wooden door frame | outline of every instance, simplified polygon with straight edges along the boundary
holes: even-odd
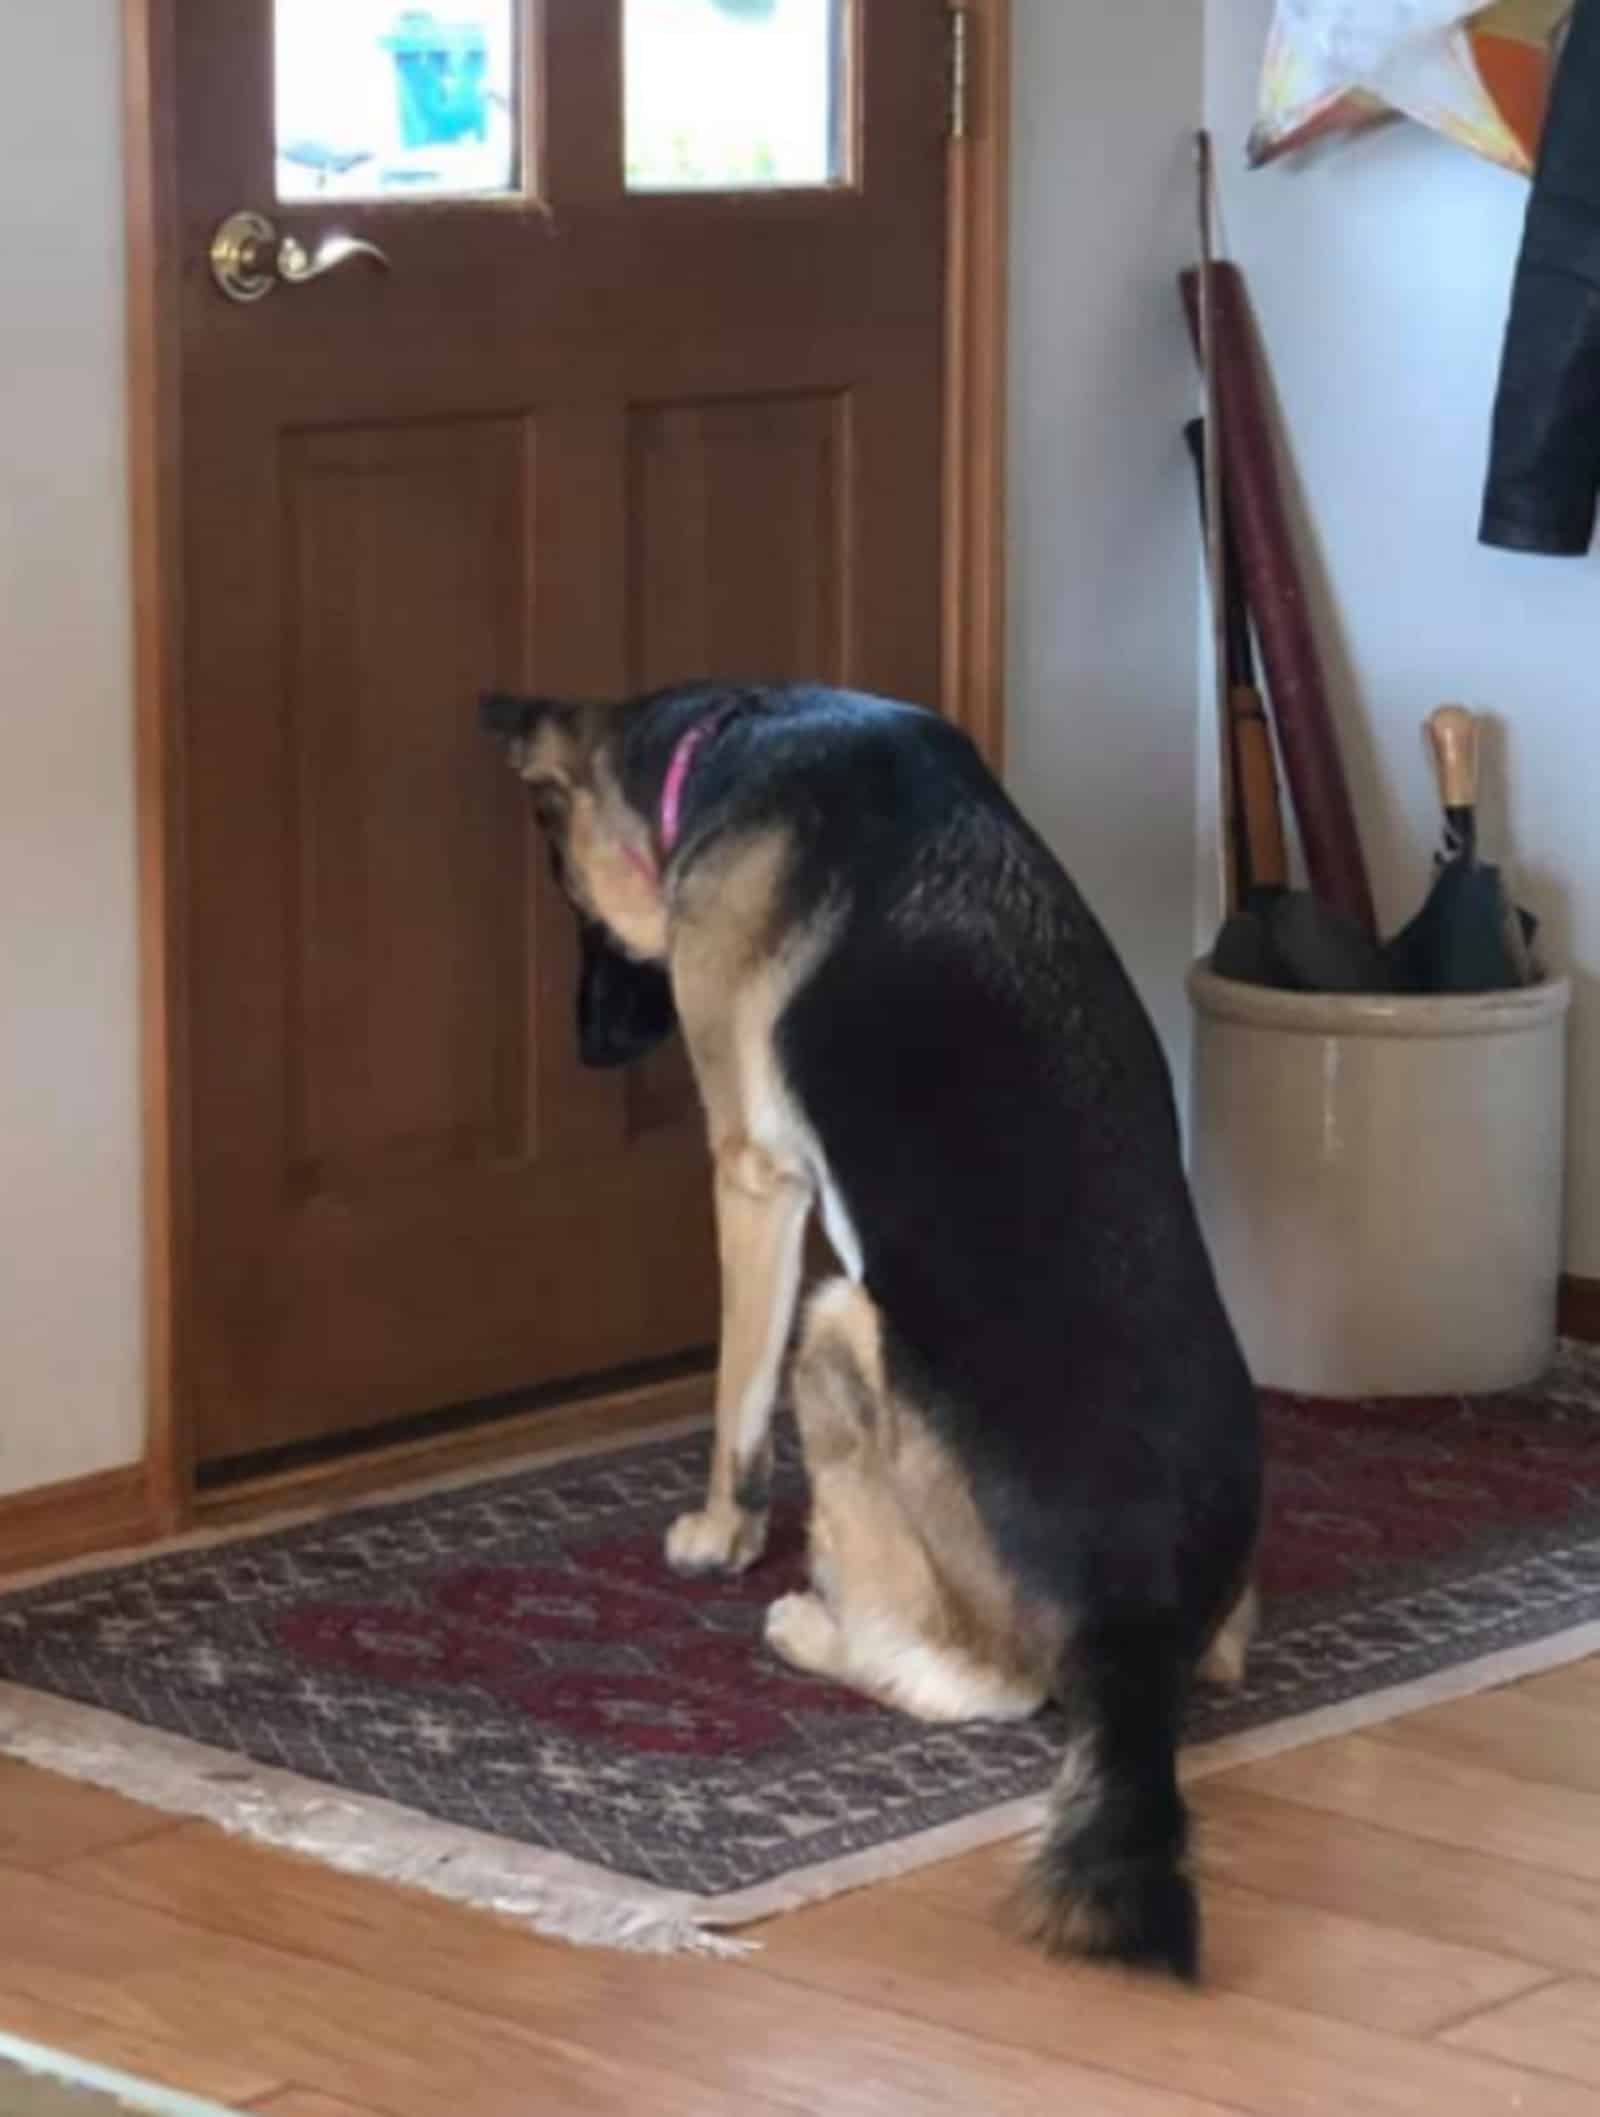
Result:
[[[188,1057],[183,1040],[185,848],[182,835],[181,648],[184,607],[180,523],[179,287],[183,264],[176,200],[176,0],[123,0],[128,351],[128,422],[135,634],[134,663],[147,1402],[143,1484],[150,1534],[166,1534],[187,1525],[194,1508],[194,1422],[188,1393],[192,1162],[184,1127]],[[967,0],[972,63],[965,135],[951,143],[947,259],[942,673],[946,708],[997,768],[1003,757],[1005,391],[1011,0]]]
[[[971,0],[964,10],[973,27],[964,137],[950,142],[946,254],[945,377],[945,451],[943,499],[942,690],[947,712],[976,742],[994,770],[1002,769],[1005,751],[1006,537],[1006,445],[1012,0]]]

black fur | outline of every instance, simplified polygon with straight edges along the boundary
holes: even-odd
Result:
[[[884,1317],[890,1378],[923,1405],[966,1470],[997,1550],[1027,1591],[1073,1623],[1060,1689],[1093,1769],[1064,1788],[1030,1881],[1040,1937],[1191,1976],[1198,1948],[1174,1758],[1188,1677],[1247,1576],[1259,1522],[1260,1446],[1255,1394],[1213,1278],[1185,1179],[1170,1079],[1154,1030],[1107,937],[1056,860],[956,729],[916,708],[813,687],[747,691],[697,684],[621,708],[611,753],[627,799],[651,816],[678,736],[702,716],[736,701],[741,709],[701,751],[687,784],[676,864],[691,864],[713,837],[783,824],[794,845],[780,925],[827,916],[835,938],[777,1026],[777,1053],[862,1245],[865,1285]]]
[[[1031,1936],[1051,1953],[1088,1954],[1194,1981],[1199,1967],[1199,1912],[1185,1864],[1189,1825],[1176,1778],[1176,1750],[1181,1730],[1188,1667],[1169,1615],[1136,1607],[1087,1613],[1065,1660],[1062,1702],[1079,1747],[1050,1800],[1047,1824],[1025,1879],[1020,1908]]]
[[[764,1514],[770,1508],[773,1484],[773,1463],[770,1450],[764,1449],[758,1457],[740,1467],[734,1490],[734,1497],[739,1509],[752,1514]]]
[[[636,961],[614,945],[601,926],[586,920],[580,922],[581,965],[578,998],[578,1042],[581,1061],[590,1068],[613,1068],[635,1061],[665,1041],[678,1026],[669,977],[660,965]]]

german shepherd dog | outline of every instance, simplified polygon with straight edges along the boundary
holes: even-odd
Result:
[[[811,1488],[811,1592],[782,1597],[767,1612],[766,1641],[785,1660],[931,1722],[1030,1716],[1053,1696],[1065,1707],[1069,1750],[1018,1900],[1028,1934],[1047,1948],[1196,1976],[1199,1933],[1175,1758],[1190,1679],[1238,1677],[1252,1618],[1261,1454],[1254,1391],[1216,1287],[1185,1180],[1170,1080],[1153,1028],[1100,925],[962,734],[928,711],[836,689],[690,684],[607,708],[493,695],[481,707],[526,783],[584,937],[579,1041],[590,1063],[622,1063],[681,1024],[708,1124],[723,1282],[713,1458],[704,1508],[675,1521],[666,1556],[681,1573],[742,1570],[759,1558],[767,1526],[773,1412],[798,1301],[805,1227],[816,1208],[844,1273],[811,1297],[794,1352],[791,1392]]]

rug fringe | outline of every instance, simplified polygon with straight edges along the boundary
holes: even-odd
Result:
[[[211,1822],[228,1833],[356,1876],[415,1889],[510,1920],[548,1938],[627,1952],[735,1957],[751,1952],[753,1945],[714,1930],[703,1900],[616,1875],[573,1858],[439,1822],[375,1797],[353,1797],[198,1742],[143,1727],[119,1716],[9,1684],[0,1684],[0,1754],[179,1816]]]

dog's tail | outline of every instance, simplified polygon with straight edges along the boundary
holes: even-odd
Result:
[[[1061,1692],[1068,1716],[1070,1748],[1051,1795],[1045,1830],[1031,1856],[1016,1912],[1025,1935],[1052,1954],[1096,1957],[1193,1981],[1198,1973],[1199,1922],[1194,1890],[1185,1869],[1187,1817],[1177,1781],[1176,1759],[1188,1668],[1171,1619],[1139,1612],[1090,1623],[1073,1634],[1063,1657]]]

